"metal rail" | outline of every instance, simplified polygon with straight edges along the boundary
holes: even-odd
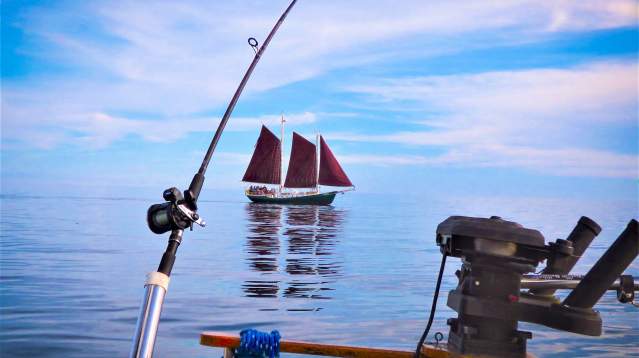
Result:
[[[584,276],[585,275],[524,275],[521,281],[521,289],[574,289],[580,283]],[[608,290],[617,290],[620,286],[620,280],[616,279],[609,287]],[[634,282],[634,290],[639,292],[639,282]]]

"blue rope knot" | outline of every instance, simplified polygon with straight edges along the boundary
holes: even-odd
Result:
[[[240,346],[236,349],[235,356],[241,358],[272,358],[279,357],[280,342],[281,334],[276,330],[274,330],[269,333],[258,331],[254,329],[245,329],[240,332],[240,339],[241,337]]]

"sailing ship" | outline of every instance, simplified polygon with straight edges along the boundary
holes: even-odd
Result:
[[[305,205],[330,205],[338,193],[342,193],[354,189],[353,185],[322,136],[318,134],[316,138],[316,145],[294,131],[293,133],[291,155],[285,180],[282,182],[282,170],[283,158],[282,145],[284,137],[284,119],[282,115],[281,124],[281,137],[279,138],[263,124],[250,162],[242,180],[244,182],[279,186],[274,188],[265,186],[251,186],[244,192],[251,201],[258,203],[290,204]],[[335,187],[349,187],[349,189],[320,192],[320,185]]]

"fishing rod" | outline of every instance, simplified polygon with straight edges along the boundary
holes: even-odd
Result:
[[[254,57],[233,96],[220,122],[208,148],[198,172],[194,176],[188,189],[183,192],[174,187],[167,189],[163,192],[164,203],[151,205],[147,213],[147,222],[151,231],[157,234],[163,234],[170,231],[169,241],[156,272],[149,273],[145,285],[145,292],[136,326],[130,357],[152,357],[163,303],[170,279],[170,275],[176,258],[177,250],[182,241],[185,228],[192,229],[194,223],[201,226],[206,226],[204,222],[197,212],[197,203],[205,178],[206,171],[219,140],[241,94],[253,71],[271,40],[297,1],[293,0],[285,10],[269,33],[261,47],[255,38],[249,38],[248,42],[255,52]]]

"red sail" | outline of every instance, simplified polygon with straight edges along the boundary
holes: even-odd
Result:
[[[267,128],[263,124],[260,135],[257,141],[254,152],[249,165],[242,180],[248,182],[271,184],[280,184],[281,176],[281,144],[279,139]]]
[[[347,176],[321,135],[320,138],[320,159],[319,180],[319,184],[331,186],[353,186],[353,185]]]
[[[314,187],[317,185],[316,152],[316,146],[312,143],[304,138],[300,135],[294,132],[293,135],[292,148],[291,155],[286,178],[284,186],[288,188],[305,188]]]

